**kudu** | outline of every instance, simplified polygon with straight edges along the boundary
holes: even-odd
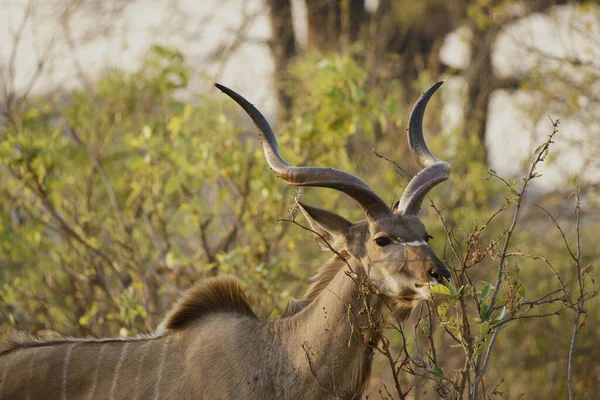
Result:
[[[335,250],[331,260],[319,269],[299,308],[289,316],[271,320],[256,318],[237,280],[231,277],[210,278],[187,291],[152,335],[126,339],[64,339],[47,341],[32,339],[23,334],[15,335],[7,347],[0,351],[0,399],[296,399],[359,398],[365,389],[370,371],[374,349],[387,314],[405,320],[419,302],[430,298],[430,286],[451,275],[427,244],[429,236],[417,214],[426,195],[434,186],[448,178],[451,166],[432,155],[424,140],[422,130],[423,113],[429,99],[442,82],[438,82],[426,91],[417,102],[410,116],[408,134],[410,148],[423,168],[409,183],[400,200],[392,209],[363,181],[349,173],[329,168],[292,166],[282,159],[272,130],[260,112],[240,95],[218,84],[218,88],[233,99],[250,115],[262,137],[266,160],[274,173],[289,184],[332,188],[348,194],[362,207],[367,221],[354,224],[336,214],[301,204],[297,205],[308,221],[323,248]]]

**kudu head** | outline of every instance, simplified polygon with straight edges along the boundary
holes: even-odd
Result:
[[[297,204],[315,233],[319,234],[317,240],[323,249],[346,253],[359,261],[379,294],[400,303],[399,307],[412,309],[418,301],[430,298],[430,286],[450,277],[450,272],[426,243],[431,237],[417,216],[424,198],[433,187],[448,178],[451,165],[438,159],[430,152],[423,137],[422,126],[423,115],[428,100],[443,82],[438,82],[421,95],[411,113],[408,126],[408,138],[410,149],[423,169],[410,181],[399,201],[392,209],[364,182],[352,174],[331,168],[313,167],[296,167],[289,164],[281,157],[274,133],[263,115],[247,100],[235,92],[219,84],[214,85],[235,101],[249,114],[259,131],[266,159],[275,175],[292,185],[332,188],[345,193],[351,197],[360,205],[366,216],[366,221],[355,224],[334,213],[302,204]]]

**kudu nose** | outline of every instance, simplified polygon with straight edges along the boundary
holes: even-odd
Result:
[[[441,283],[445,277],[446,281],[451,279],[451,275],[449,269],[444,265],[440,263],[439,265],[432,266],[429,270],[429,275],[434,278],[437,282]]]

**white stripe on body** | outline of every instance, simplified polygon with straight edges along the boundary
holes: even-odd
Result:
[[[30,357],[27,368],[27,382],[30,382],[32,378],[32,374],[31,373],[33,369],[33,363],[34,357]],[[31,398],[30,389],[32,385],[28,384],[27,383],[26,390],[26,400],[30,400]]]
[[[166,355],[168,338],[165,338],[164,343],[163,341],[162,347],[161,356],[159,365],[158,376],[156,380],[155,391],[155,395],[154,399],[159,400],[160,398],[160,383],[162,376],[165,359]]]
[[[62,398],[63,400],[67,400],[67,388],[68,368],[69,364],[72,350],[73,348],[76,344],[70,344],[67,349],[63,363],[62,384]]]
[[[125,342],[125,343],[121,350],[119,360],[118,359],[117,365],[115,369],[115,373],[112,384],[109,399],[113,399],[116,388],[120,370],[127,351],[127,347],[128,347],[130,343],[129,342]]]
[[[9,362],[13,354],[9,354],[2,357],[7,361],[4,364],[5,368],[2,372],[2,376],[0,379],[0,399],[4,398],[3,397],[2,395],[3,393],[3,388],[6,377],[9,367]]]
[[[105,343],[101,345],[99,353],[97,360],[97,365],[96,369],[88,397],[89,400],[93,400],[95,392],[99,375],[100,369],[101,364],[106,345],[108,345]]]
[[[142,344],[141,351],[142,353],[141,358],[139,361],[135,384],[136,391],[137,393],[136,398],[140,398],[140,383],[144,365],[144,361],[146,357],[147,351],[146,347],[150,346],[151,341],[149,339],[148,342],[143,345]]]

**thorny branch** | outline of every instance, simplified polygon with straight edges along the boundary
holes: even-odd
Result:
[[[463,348],[465,355],[464,367],[457,371],[454,381],[445,376],[441,379],[452,384],[451,391],[444,393],[442,380],[432,379],[438,383],[438,392],[441,397],[463,398],[463,392],[467,391],[469,399],[476,399],[484,393],[485,398],[499,394],[498,388],[501,382],[486,388],[483,379],[491,364],[491,357],[502,327],[508,323],[523,320],[551,317],[569,310],[574,310],[573,330],[570,343],[567,376],[570,397],[573,390],[573,360],[577,335],[581,328],[581,315],[585,314],[584,303],[598,294],[596,290],[586,292],[584,276],[594,267],[582,268],[580,257],[580,198],[577,190],[576,221],[576,251],[569,245],[566,234],[556,219],[544,207],[533,205],[546,213],[562,237],[577,277],[577,298],[574,290],[569,289],[570,283],[564,280],[549,258],[520,251],[508,252],[517,225],[521,217],[520,213],[525,195],[532,180],[540,176],[536,171],[537,166],[546,159],[549,149],[558,130],[559,121],[551,120],[553,129],[547,139],[535,152],[530,167],[519,188],[492,170],[488,173],[503,183],[515,195],[514,199],[507,199],[488,219],[482,226],[475,223],[474,229],[466,232],[457,228],[442,215],[443,211],[430,200],[431,206],[442,223],[446,238],[445,244],[451,252],[456,263],[454,270],[457,280],[448,284],[456,289],[456,294],[451,295],[450,302],[456,301],[456,316],[442,318],[442,326],[445,332]],[[541,261],[546,265],[558,284],[558,288],[549,291],[537,299],[525,299],[513,294],[522,283],[506,274],[506,260],[510,258],[520,257]],[[496,279],[493,285],[489,283],[485,295],[477,289],[469,274],[470,270],[488,256],[498,260]],[[414,330],[416,350],[416,356],[409,355],[404,339],[401,351],[410,362],[392,370],[396,377],[402,371],[415,376],[421,376],[412,366],[426,371],[426,378],[432,376],[430,363],[416,361],[423,358],[418,344],[416,325]],[[482,246],[481,238],[483,231],[510,206],[514,205],[510,226],[498,236]],[[480,336],[471,331],[472,317],[467,318],[471,300],[475,303],[478,311],[483,309],[487,318],[477,316],[482,323],[488,324],[487,335]],[[430,358],[433,365],[437,365],[437,352],[430,330],[421,332],[429,342]],[[392,164],[396,172],[403,177],[411,176],[392,160],[374,151],[374,155]],[[557,303],[563,306],[533,313],[534,308]],[[507,299],[500,302],[500,291],[507,286]],[[431,313],[439,311],[432,306],[426,317],[432,327]],[[463,234],[463,238],[454,237],[457,232]],[[419,315],[417,325],[423,317]]]
[[[580,194],[578,190],[576,193],[576,207],[575,211],[576,217],[576,231],[577,249],[576,254],[573,258],[577,275],[577,279],[579,295],[576,305],[574,308],[575,313],[568,360],[568,381],[569,399],[573,400],[574,396],[573,391],[573,356],[574,356],[577,334],[580,328],[580,320],[581,314],[585,313],[584,307],[585,303],[584,282],[581,269],[580,226],[581,209]]]
[[[518,194],[511,224],[506,234],[497,269],[497,276],[490,303],[489,310],[493,311],[502,284],[505,271],[505,261],[509,246],[518,221],[519,213],[523,199],[532,180],[538,176],[536,169],[539,164],[545,160],[554,137],[558,131],[559,120],[551,120],[553,129],[547,140],[536,150],[534,157],[527,175],[523,180],[523,184]],[[477,357],[475,382],[470,395],[476,400],[478,397],[479,386],[486,372],[500,328],[496,328],[489,343],[485,358]]]
[[[536,150],[536,154],[526,178],[524,178],[524,182],[522,188],[518,194],[515,208],[511,225],[507,233],[497,269],[497,276],[495,288],[491,298],[490,309],[493,309],[499,292],[501,287],[504,269],[504,263],[509,245],[518,220],[519,213],[524,195],[529,187],[530,182],[537,177],[536,170],[538,164],[544,161],[548,153],[549,147],[553,142],[552,140],[558,131],[559,120],[552,121],[553,129],[546,142]]]

